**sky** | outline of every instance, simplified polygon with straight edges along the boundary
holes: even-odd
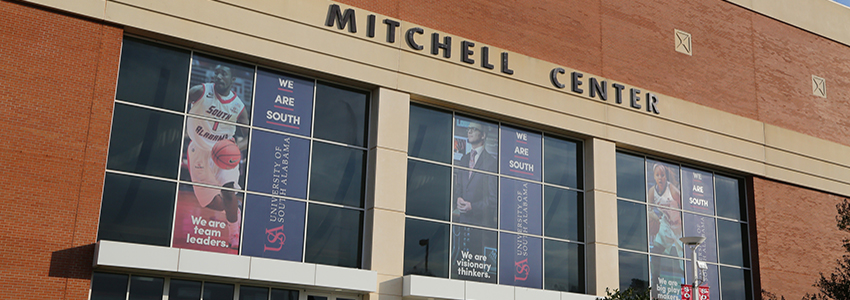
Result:
[[[850,0],[833,0],[833,1],[849,7],[850,7]]]

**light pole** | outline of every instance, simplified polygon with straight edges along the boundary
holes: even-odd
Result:
[[[698,283],[699,279],[698,274],[698,270],[696,251],[697,247],[704,242],[706,238],[701,236],[693,236],[691,237],[683,237],[679,240],[691,248],[692,252],[692,258],[693,278],[691,294],[691,299],[696,300],[696,296],[695,298],[694,295],[698,295],[697,289],[699,284]]]

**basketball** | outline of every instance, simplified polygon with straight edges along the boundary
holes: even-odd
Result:
[[[232,169],[239,165],[241,158],[241,151],[236,144],[231,140],[228,139],[219,141],[215,144],[211,152],[211,156],[215,164],[222,169]]]

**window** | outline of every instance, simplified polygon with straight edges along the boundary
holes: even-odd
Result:
[[[197,52],[126,37],[123,44],[98,235],[101,239],[358,268],[361,264],[370,96],[368,92]],[[218,294],[232,287],[211,284],[202,290]],[[195,288],[172,285],[179,296]]]
[[[583,157],[581,142],[483,119],[419,105],[410,105],[404,273],[580,293],[585,293]]]
[[[707,269],[701,269],[699,273],[704,285],[709,286],[711,299],[752,299],[750,259],[745,187],[742,179],[676,163],[652,159],[644,156],[618,152],[616,156],[617,170],[618,222],[620,281],[620,289],[632,288],[643,289],[652,285],[652,296],[661,299],[680,299],[680,285],[692,283],[691,249],[678,240],[684,236],[701,236],[707,239],[697,249],[697,259],[707,264]]]
[[[95,272],[92,281],[91,300],[159,300],[163,299],[176,300],[232,300],[236,299],[243,300],[299,300],[301,293],[297,290],[228,284],[205,281],[201,281],[132,275]]]

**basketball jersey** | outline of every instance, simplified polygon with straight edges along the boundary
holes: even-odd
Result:
[[[657,191],[657,185],[653,190],[655,204],[671,207],[679,208],[677,206],[676,200],[673,198],[669,188],[671,184],[670,182],[667,182],[665,190],[660,196]]]
[[[244,104],[234,92],[230,91],[226,97],[220,97],[215,91],[213,83],[207,83],[202,85],[204,90],[203,95],[193,103],[189,111],[190,114],[203,116],[209,118],[230,122],[237,123],[238,116],[244,108]],[[219,141],[232,138],[236,130],[236,126],[232,124],[199,119],[190,117],[187,121],[186,131],[193,143],[198,147],[209,150]]]

